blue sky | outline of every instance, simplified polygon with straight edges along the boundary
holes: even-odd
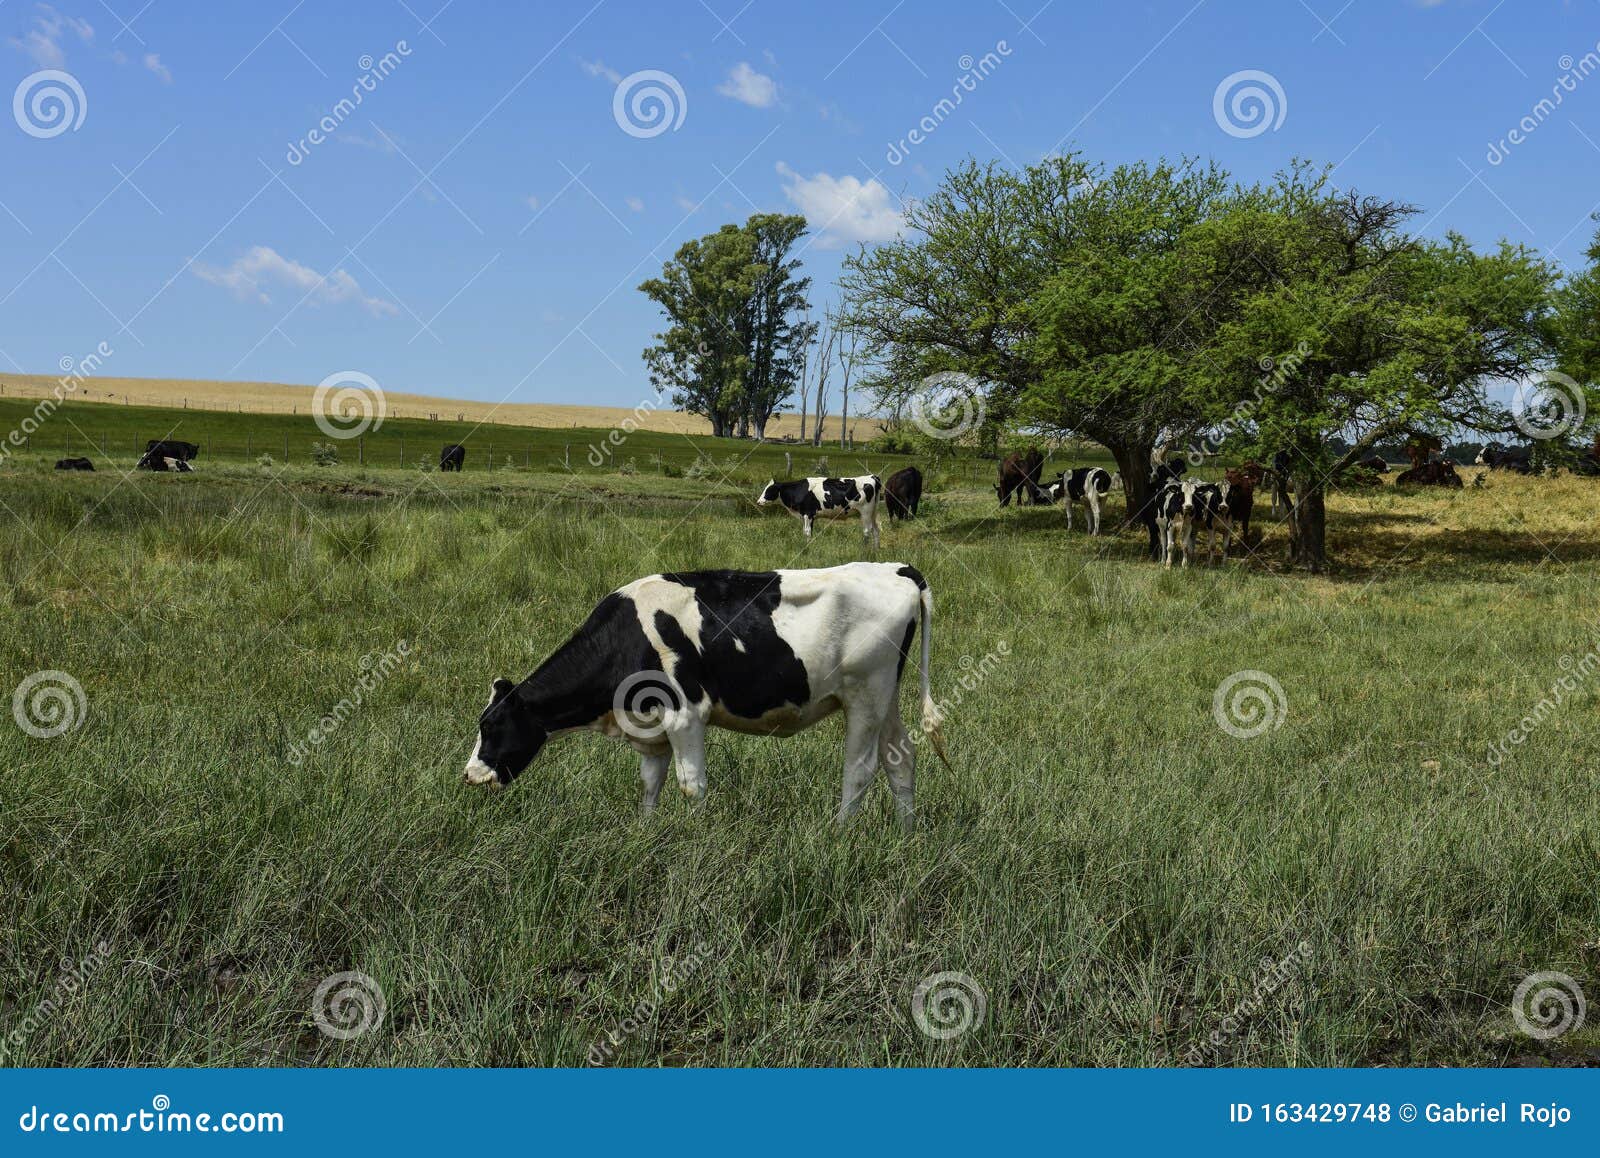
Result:
[[[1021,165],[1068,146],[1107,162],[1185,154],[1213,156],[1245,180],[1266,176],[1296,155],[1339,164],[1338,182],[1419,204],[1426,233],[1457,229],[1481,245],[1509,236],[1578,266],[1600,195],[1600,4],[1592,0],[1180,0],[1088,5],[1036,0],[787,4],[769,0],[499,4],[459,0],[221,4],[170,0],[2,0],[0,50],[14,115],[0,126],[0,371],[44,373],[107,342],[106,375],[312,382],[354,368],[392,389],[471,398],[634,405],[650,394],[639,357],[659,318],[635,287],[685,240],[757,211],[802,210],[815,226],[803,259],[826,301],[844,252],[893,236],[902,202],[930,192],[943,169],[970,155]],[[67,126],[29,99],[54,84],[74,107]],[[1229,97],[1253,85],[1272,107],[1263,123],[1247,95],[1235,114]],[[652,85],[671,105],[667,123],[649,121]],[[953,112],[935,107],[960,88]]]

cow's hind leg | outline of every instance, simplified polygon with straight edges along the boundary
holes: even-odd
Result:
[[[915,748],[900,716],[897,704],[890,709],[879,735],[878,747],[880,763],[888,778],[894,797],[897,816],[904,831],[911,832],[914,827]]]
[[[1094,489],[1091,481],[1090,488],[1087,495],[1089,532],[1091,536],[1098,536],[1100,527],[1099,493]]]
[[[842,825],[859,811],[862,802],[874,779],[878,762],[878,743],[884,715],[878,704],[867,698],[847,706],[846,751],[840,804],[836,819]]]

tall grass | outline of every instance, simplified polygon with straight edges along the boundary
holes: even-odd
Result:
[[[860,555],[856,523],[829,525],[807,546],[793,521],[687,480],[608,477],[596,485],[531,473],[425,478],[413,472],[212,467],[202,476],[60,478],[25,465],[0,472],[0,693],[39,669],[69,672],[86,693],[83,726],[50,740],[0,726],[0,1043],[10,1064],[580,1064],[618,1026],[617,1064],[1229,1064],[1470,1063],[1592,1058],[1591,1030],[1542,1044],[1516,1032],[1508,1005],[1520,979],[1542,969],[1596,981],[1595,689],[1586,681],[1498,764],[1488,752],[1595,643],[1593,485],[1582,480],[1501,480],[1455,495],[1353,494],[1333,502],[1333,547],[1345,570],[1318,580],[1281,572],[1276,528],[1255,560],[1168,574],[1141,561],[1142,533],[1090,540],[1051,510],[996,511],[979,483],[934,495],[928,519],[886,528],[881,557],[916,563],[936,591],[933,675],[955,769],[920,768],[918,833],[899,836],[885,791],[847,831],[831,826],[843,752],[836,720],[787,741],[713,733],[705,806],[674,799],[641,821],[636,757],[597,736],[557,741],[508,793],[480,796],[458,783],[492,676],[527,674],[611,588],[656,569],[833,565]],[[347,969],[371,974],[388,999],[383,1024],[346,1043],[320,1034],[310,1012],[317,983]],[[966,974],[985,997],[982,1023],[946,1041],[922,1033],[910,1011],[919,982],[940,971]],[[1212,713],[1217,686],[1244,668],[1278,681],[1287,710],[1256,739],[1229,736]],[[401,640],[410,654],[319,744],[307,736]],[[1262,959],[1279,962],[1304,942],[1310,955],[1261,998]],[[103,941],[108,960],[63,993],[63,958],[80,961]]]

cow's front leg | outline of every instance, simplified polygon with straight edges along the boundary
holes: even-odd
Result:
[[[804,537],[808,539],[812,537],[813,519],[811,515],[805,515],[803,518],[803,523]]]
[[[642,754],[640,772],[643,786],[642,811],[647,815],[656,809],[659,797],[671,760],[671,749],[655,753]]]
[[[847,709],[846,751],[840,807],[835,820],[842,825],[858,812],[864,797],[873,782],[878,761],[878,740],[882,717],[881,711],[871,711],[871,705],[863,703]]]
[[[671,730],[668,735],[671,745],[679,787],[688,796],[698,801],[705,797],[707,785],[705,771],[705,725],[696,719],[683,726]]]

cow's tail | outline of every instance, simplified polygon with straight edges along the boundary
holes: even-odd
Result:
[[[941,715],[931,693],[930,670],[932,603],[931,590],[923,584],[920,590],[921,649],[920,664],[920,685],[922,708],[922,730],[931,742],[938,757],[947,768],[951,766],[944,748],[941,730]]]

